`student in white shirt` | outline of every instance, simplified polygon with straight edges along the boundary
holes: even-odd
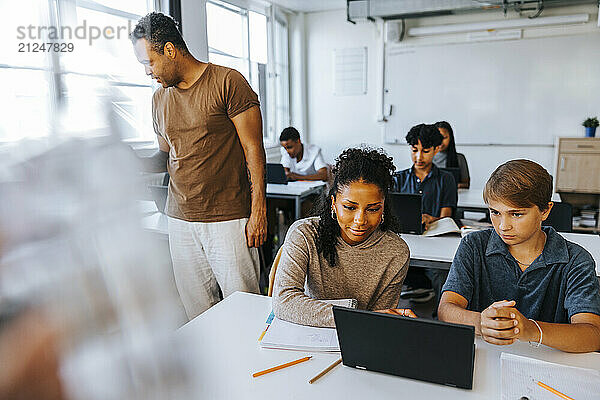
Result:
[[[319,180],[328,181],[327,165],[322,157],[321,150],[317,145],[305,144],[301,143],[299,132],[293,127],[288,127],[281,132],[279,140],[282,147],[281,152],[281,162],[289,180]]]

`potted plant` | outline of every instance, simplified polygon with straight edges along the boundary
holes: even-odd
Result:
[[[585,120],[582,125],[586,128],[586,137],[595,137],[595,133],[596,129],[600,124],[597,117],[590,117]]]

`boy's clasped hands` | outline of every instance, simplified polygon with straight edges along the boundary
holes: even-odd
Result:
[[[480,326],[480,331],[484,340],[490,343],[498,345],[508,345],[513,343],[518,339],[524,341],[539,341],[539,332],[535,324],[515,308],[516,304],[514,300],[504,300],[493,303],[481,313]]]

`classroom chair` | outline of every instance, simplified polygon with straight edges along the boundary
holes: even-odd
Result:
[[[282,247],[280,247],[273,262],[269,275],[269,284],[267,296],[272,297],[274,282],[276,271],[280,260],[282,249]]]
[[[543,221],[542,225],[549,226],[553,227],[556,231],[561,232],[572,232],[572,208],[571,204],[564,202],[554,202],[554,205],[547,219]]]

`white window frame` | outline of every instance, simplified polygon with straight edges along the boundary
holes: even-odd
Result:
[[[84,71],[76,71],[62,70],[59,61],[59,55],[54,52],[45,52],[46,66],[25,66],[13,64],[0,64],[0,70],[5,69],[26,70],[45,71],[49,78],[50,107],[50,115],[56,115],[55,111],[59,108],[64,100],[61,91],[63,77],[70,74],[105,79],[107,83],[112,86],[145,87],[152,88],[152,83],[142,84],[115,79],[102,74],[91,74]],[[138,21],[142,16],[121,10],[105,6],[92,0],[56,0],[47,2],[50,18],[49,25],[59,27],[69,23],[76,26],[76,7],[79,7],[111,15]],[[148,7],[148,12],[160,9],[161,0],[146,0]],[[138,139],[126,139],[126,142],[146,144],[152,144],[153,141]],[[55,126],[51,126],[47,138],[56,135]],[[0,137],[0,144],[5,144],[12,142]],[[56,122],[51,120],[51,125]]]
[[[250,57],[250,45],[248,17],[250,10],[267,16],[267,80],[266,84],[267,92],[267,104],[263,105],[267,115],[263,117],[263,139],[266,148],[279,147],[278,139],[280,131],[289,125],[290,117],[289,106],[290,102],[289,89],[289,53],[287,36],[284,44],[285,48],[281,53],[285,54],[284,67],[283,76],[277,73],[275,54],[275,22],[283,25],[287,31],[288,26],[287,15],[274,5],[266,6],[257,3],[232,0],[207,0],[206,2],[239,14],[244,17],[245,22],[244,29],[244,61],[248,63],[249,81],[252,81],[253,75],[252,63]],[[234,58],[241,58],[211,48],[209,43],[208,53],[225,55]],[[281,86],[286,89],[281,92],[277,90],[277,79],[283,80]],[[282,118],[279,109],[286,110]]]

